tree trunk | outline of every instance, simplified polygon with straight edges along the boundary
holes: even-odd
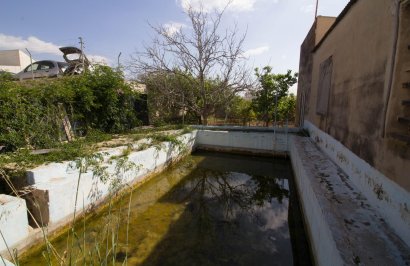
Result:
[[[201,124],[204,125],[208,125],[208,115],[204,114],[201,114]]]

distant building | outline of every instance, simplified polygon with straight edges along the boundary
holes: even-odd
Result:
[[[337,18],[317,17],[313,25],[301,46],[298,91],[298,113],[297,122],[306,128],[313,128],[332,137],[376,170],[408,192],[410,191],[410,1],[372,0],[352,0]],[[375,193],[386,190],[386,185],[368,183],[369,187],[373,184]],[[372,176],[362,178],[370,180]],[[407,215],[410,216],[407,205]]]
[[[14,73],[17,73],[21,71],[27,66],[30,64],[30,57],[24,52],[20,50],[4,50],[0,51],[0,70],[3,70]],[[35,61],[34,59],[33,62]]]
[[[141,93],[146,94],[146,85],[138,82],[134,80],[126,80],[126,82],[130,87],[131,89]]]

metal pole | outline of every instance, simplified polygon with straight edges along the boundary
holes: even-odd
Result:
[[[278,97],[276,93],[275,95],[275,107],[274,122],[274,127],[277,127],[277,106],[278,102],[277,99]]]
[[[30,65],[31,69],[32,79],[34,80],[33,66],[32,63],[33,63],[32,60],[32,56],[29,50],[26,48],[26,50],[29,54],[30,58]]]
[[[315,19],[316,19],[318,11],[318,1],[320,0],[316,0],[315,14]]]
[[[82,64],[83,70],[83,74],[85,71],[85,67],[84,56],[83,47],[84,49],[83,41],[82,37],[79,37],[80,42],[78,43],[80,43],[81,57]]]
[[[119,72],[120,68],[120,57],[122,53],[120,52],[117,59],[117,63],[118,67],[117,66]]]

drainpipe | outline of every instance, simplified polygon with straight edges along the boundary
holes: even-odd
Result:
[[[387,97],[383,116],[383,120],[382,137],[385,138],[386,136],[387,124],[386,122],[389,104],[391,99],[393,80],[395,66],[397,49],[398,41],[399,26],[400,18],[399,14],[400,10],[401,4],[406,2],[409,0],[396,0],[395,2],[396,8],[394,26],[393,47],[391,57],[391,65],[389,73],[388,88]]]

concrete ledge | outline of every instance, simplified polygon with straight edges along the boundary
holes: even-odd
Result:
[[[196,144],[199,148],[204,147],[212,147],[227,148],[231,150],[247,150],[256,152],[257,151],[263,152],[270,151],[271,153],[276,152],[288,152],[288,142],[290,134],[266,132],[250,132],[228,131],[203,130],[199,130],[197,134]]]
[[[245,126],[210,126],[196,125],[191,127],[200,130],[207,130],[226,131],[230,131],[251,132],[267,132],[274,133],[272,132],[281,133],[297,133],[301,129],[292,127],[293,128],[281,127],[269,127],[249,126],[251,127]]]
[[[253,155],[265,157],[285,157],[285,159],[288,155],[288,152],[284,151],[275,151],[269,150],[242,148],[233,148],[225,146],[209,145],[208,145],[201,144],[196,146],[196,150],[200,150],[216,152],[220,152],[233,154],[248,155]]]
[[[316,127],[308,121],[305,121],[305,125],[309,132],[311,138],[321,150],[335,162],[350,178],[353,183],[368,200],[370,205],[378,210],[383,218],[403,241],[410,247],[410,193],[405,190],[356,155],[332,137]]]
[[[323,153],[313,143],[310,139],[296,136],[292,136],[290,152],[297,186],[301,203],[307,226],[315,259],[318,265],[410,265],[410,248],[394,232],[386,223],[376,209],[372,208],[368,201],[352,182],[350,178]]]
[[[0,229],[1,233],[0,240],[0,252],[2,251],[6,252],[8,247],[12,251],[12,247],[19,243],[27,237],[29,233],[28,220],[27,215],[26,202],[22,199],[2,194],[0,197]],[[6,240],[7,246],[4,240]]]

